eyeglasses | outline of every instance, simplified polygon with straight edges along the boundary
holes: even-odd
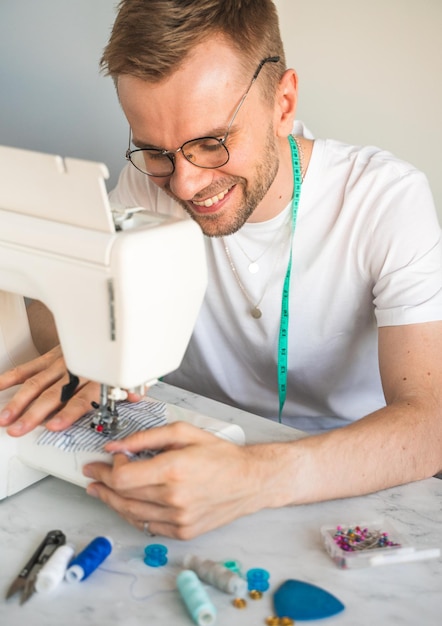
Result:
[[[142,148],[131,150],[132,132],[129,128],[129,144],[125,156],[137,169],[148,176],[161,177],[167,177],[172,175],[175,169],[175,154],[181,152],[185,159],[197,167],[208,169],[213,169],[221,167],[229,161],[230,155],[226,145],[226,141],[236,117],[252,86],[256,80],[263,66],[267,63],[276,63],[280,60],[279,56],[263,58],[260,62],[245,93],[239,102],[229,123],[225,134],[222,138],[212,137],[202,137],[187,141],[177,150],[171,151],[159,148]]]

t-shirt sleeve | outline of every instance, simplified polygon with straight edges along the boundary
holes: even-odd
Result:
[[[371,239],[372,250],[366,255],[370,260],[370,271],[374,280],[373,299],[378,326],[400,325],[442,320],[442,248],[441,231],[432,196],[426,177],[415,169],[394,180],[388,187],[383,189],[373,215]]]

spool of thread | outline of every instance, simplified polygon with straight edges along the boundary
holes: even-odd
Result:
[[[194,571],[200,579],[222,591],[240,597],[245,596],[247,591],[247,582],[236,573],[227,568],[221,564],[208,559],[204,560],[195,555],[187,554],[183,560],[183,566],[187,569]]]
[[[81,552],[73,559],[68,568],[65,575],[65,579],[69,582],[76,582],[84,580],[94,571],[96,570],[112,551],[112,541],[106,537],[97,537],[87,545],[85,549]]]
[[[179,592],[194,622],[199,626],[210,626],[214,624],[216,617],[216,609],[194,571],[188,570],[182,570],[176,580]]]
[[[65,575],[68,565],[74,553],[75,549],[72,544],[66,544],[57,548],[48,560],[38,572],[35,584],[36,591],[40,593],[45,592],[49,592],[56,588],[63,579]]]

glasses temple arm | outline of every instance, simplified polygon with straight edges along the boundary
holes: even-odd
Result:
[[[225,142],[232,126],[241,107],[248,94],[254,83],[258,77],[264,65],[269,62],[276,63],[280,61],[280,56],[274,56],[272,57],[268,57],[261,60],[244,95],[243,95],[236,108],[229,124],[225,135],[223,139],[223,143]]]

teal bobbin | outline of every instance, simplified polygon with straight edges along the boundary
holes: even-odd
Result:
[[[167,547],[161,544],[151,544],[146,546],[144,552],[145,552],[144,563],[151,567],[157,567],[164,566],[168,562],[167,555],[168,550]]]
[[[263,592],[269,590],[269,578],[270,576],[268,571],[264,569],[260,568],[253,568],[248,570],[246,576],[247,577],[248,589],[250,591],[254,590]]]

